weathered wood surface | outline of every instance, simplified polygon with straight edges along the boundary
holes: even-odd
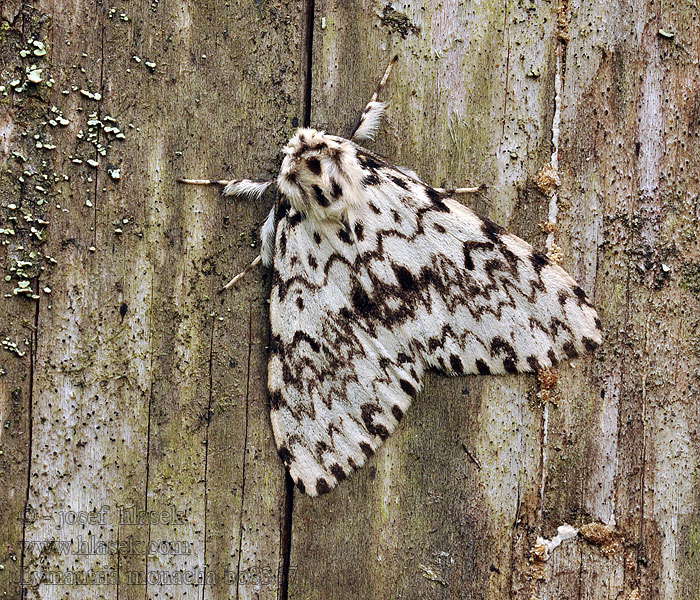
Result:
[[[363,598],[697,598],[700,594],[700,415],[698,411],[700,360],[700,276],[698,163],[700,26],[696,8],[680,2],[403,2],[235,2],[129,3],[123,6],[43,1],[2,4],[0,143],[0,231],[3,276],[0,309],[0,439],[0,587],[9,599],[22,597],[16,582],[23,576],[27,598]],[[346,134],[393,53],[401,57],[384,95],[391,102],[386,125],[373,148],[437,185],[486,184],[485,193],[463,200],[540,248],[561,247],[563,264],[595,299],[605,327],[605,346],[594,356],[562,366],[549,403],[532,377],[448,378],[433,374],[401,427],[367,466],[327,496],[311,500],[288,487],[272,441],[265,396],[266,278],[258,270],[228,294],[216,294],[221,284],[257,254],[257,229],[269,203],[223,201],[213,189],[184,189],[175,183],[176,176],[271,176],[279,164],[279,148],[310,110],[312,125]],[[585,533],[555,548],[546,562],[532,555],[537,536],[551,538],[565,522]],[[561,184],[554,199],[537,186],[539,171],[551,162],[554,140]],[[103,577],[105,585],[49,585],[49,580],[84,572]],[[151,512],[151,524],[120,523],[118,505]],[[304,58],[309,10],[314,22],[308,73]],[[43,70],[41,83],[22,86],[32,63]],[[93,129],[106,154],[75,136]],[[556,214],[557,227],[549,241],[538,225]],[[26,279],[40,299],[11,294]],[[69,551],[30,543],[67,539]],[[187,573],[207,580],[206,586],[176,581]],[[51,126],[53,105],[70,124]],[[36,56],[30,38],[45,43],[47,54]],[[599,541],[587,523],[607,524]],[[150,541],[168,544],[147,552]]]

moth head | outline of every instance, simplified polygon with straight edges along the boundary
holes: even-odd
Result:
[[[324,132],[301,127],[283,148],[284,157],[278,179],[278,185],[281,193],[288,198],[294,208],[306,214],[311,214],[320,219],[339,217],[346,209],[343,201],[344,193],[350,183],[348,176],[352,171],[352,159],[354,155],[354,144],[343,138],[328,135]]]

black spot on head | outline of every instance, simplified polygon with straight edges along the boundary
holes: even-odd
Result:
[[[399,284],[403,290],[408,292],[416,290],[416,282],[413,276],[408,269],[402,266],[394,266],[394,272]]]
[[[434,228],[437,232],[442,234],[446,232],[446,230],[442,225],[438,223],[434,223],[433,226]]]
[[[340,482],[346,479],[346,474],[343,469],[339,464],[335,463],[330,468],[331,472],[336,479],[336,480]]]
[[[490,375],[491,373],[489,366],[482,360],[481,359],[477,359],[476,361],[476,365],[478,373],[482,375]]]
[[[330,206],[330,203],[319,186],[315,185],[312,188],[314,193],[315,201],[322,207],[326,207]]]
[[[568,293],[564,290],[560,290],[557,296],[558,297],[558,301],[561,306],[564,306],[566,302],[569,297]]]
[[[398,405],[394,404],[392,407],[392,413],[395,419],[400,422],[402,419],[404,415],[403,411],[401,409]]]
[[[504,369],[507,373],[513,374],[517,373],[517,370],[515,361],[511,358],[508,357],[503,359],[503,363]]]
[[[394,209],[391,210],[391,211],[394,221],[398,224],[400,224],[401,220],[401,218],[398,212]]]
[[[370,202],[369,205],[370,209],[376,214],[379,215],[381,214],[381,210],[372,202]]]
[[[411,357],[406,354],[407,353],[401,352],[397,354],[396,361],[397,364],[402,364],[406,363],[411,362]]]
[[[314,241],[317,245],[321,243],[321,238],[318,232],[316,231],[314,231],[312,236],[314,240]]]
[[[321,173],[321,165],[319,160],[314,157],[310,157],[312,158],[307,159],[307,165],[310,171],[315,175],[319,176]]]
[[[287,405],[280,391],[276,391],[271,393],[270,394],[270,404],[271,410],[278,410],[282,407]]]
[[[304,305],[303,301],[301,297],[297,297],[296,302],[297,306],[300,311],[302,311],[304,307]]]
[[[316,451],[318,455],[322,455],[323,454],[329,450],[329,448],[326,442],[321,440],[318,440],[316,444]]]
[[[583,337],[581,341],[587,351],[590,352],[594,350],[598,347],[598,343],[591,339],[587,337]]]
[[[451,368],[453,372],[459,375],[463,375],[464,371],[463,364],[460,358],[456,354],[451,354],[449,359]]]
[[[443,212],[449,212],[449,208],[443,203],[444,194],[428,186],[425,186],[425,191],[428,197],[431,201],[434,209]]]
[[[553,350],[551,349],[549,349],[547,355],[552,365],[556,364],[557,360],[556,361],[556,356]]]
[[[504,232],[504,229],[499,225],[486,218],[482,218],[482,232],[486,238],[495,243],[500,243],[501,241],[499,236]]]
[[[600,330],[602,329],[602,325],[601,320],[597,317],[595,317],[594,322],[596,327]]]
[[[297,487],[300,491],[301,493],[305,493],[305,486],[302,480],[300,479],[299,478],[296,482]]]
[[[285,465],[289,465],[293,460],[293,456],[286,446],[282,445],[278,450],[278,454]]]
[[[126,303],[122,303],[119,310],[121,317],[123,318],[126,314],[128,310],[128,306]]]
[[[437,348],[441,346],[442,342],[441,338],[433,337],[428,340],[428,348],[429,352],[434,352]]]
[[[347,461],[348,461],[348,465],[351,469],[355,470],[357,468],[355,463],[352,458],[348,458]]]
[[[397,186],[405,190],[408,189],[408,185],[404,179],[398,176],[392,175],[391,174],[390,178]]]
[[[331,196],[335,199],[339,198],[342,194],[342,188],[338,182],[334,180],[332,180],[331,187]]]
[[[360,448],[367,458],[371,457],[373,453],[373,451],[370,445],[365,442],[360,442],[359,445]]]
[[[400,379],[399,383],[402,390],[408,395],[412,397],[416,397],[416,390],[411,383],[404,379]]]
[[[309,253],[307,257],[307,261],[309,265],[312,269],[316,269],[318,265],[316,258],[310,253]]]
[[[360,241],[364,240],[364,226],[362,222],[358,220],[355,224],[354,229],[355,235],[358,241]]]

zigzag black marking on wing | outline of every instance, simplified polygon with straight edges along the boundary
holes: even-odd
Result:
[[[466,307],[477,322],[487,313],[498,319],[502,318],[504,307],[517,308],[512,292],[522,296],[530,303],[536,302],[538,292],[545,290],[541,278],[541,267],[527,283],[519,281],[517,263],[524,260],[512,253],[504,244],[499,232],[494,234],[498,242],[480,242],[496,256],[485,261],[482,268],[491,276],[488,283],[481,282],[463,272],[459,266],[446,259],[432,265],[433,269],[424,266],[418,276],[418,282],[426,292],[420,296],[421,305],[430,310],[429,284],[434,286],[442,296],[447,309],[453,314],[458,307]],[[424,220],[426,214],[442,210],[433,206],[416,209],[416,222],[414,231],[408,234],[393,228],[375,231],[376,247],[358,254],[352,262],[344,255],[336,251],[331,254],[324,265],[324,279],[322,284],[315,284],[299,274],[278,283],[279,301],[284,301],[293,284],[297,284],[306,289],[313,292],[328,284],[329,271],[336,262],[344,264],[352,272],[365,271],[372,282],[372,291],[375,296],[378,289],[396,298],[397,287],[386,289],[387,284],[365,267],[374,259],[387,260],[384,245],[385,238],[396,238],[412,242],[425,233]],[[410,314],[410,308],[406,304],[403,311],[394,311],[393,317],[377,315],[382,325],[390,326],[406,319]],[[494,275],[496,270],[511,274],[520,282],[530,286],[528,291],[520,287],[512,280]],[[504,292],[508,298],[490,304],[491,292]],[[471,302],[477,297],[483,298],[487,303],[476,306]],[[444,274],[450,270],[456,279],[444,280]],[[329,236],[328,241],[333,245],[333,239]],[[382,293],[382,297],[391,297]]]

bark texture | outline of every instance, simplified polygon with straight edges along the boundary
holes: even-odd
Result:
[[[700,596],[700,151],[700,23],[696,6],[676,1],[603,2],[514,0],[475,2],[387,2],[330,0],[125,3],[8,0],[0,6],[0,265],[0,588],[7,598],[484,598],[694,599]],[[367,466],[326,496],[311,500],[291,488],[274,448],[265,395],[268,277],[257,269],[227,294],[217,290],[259,253],[258,228],[272,201],[226,201],[214,189],[179,186],[176,177],[272,177],[280,163],[280,147],[304,121],[332,133],[347,134],[393,54],[401,56],[382,98],[390,102],[387,121],[372,148],[439,187],[485,184],[486,190],[463,201],[541,249],[557,255],[596,303],[604,325],[605,345],[594,355],[559,367],[557,382],[529,377],[431,377],[400,427]],[[553,538],[565,523],[579,531],[546,554],[537,537]],[[553,166],[561,185],[547,185]]]

